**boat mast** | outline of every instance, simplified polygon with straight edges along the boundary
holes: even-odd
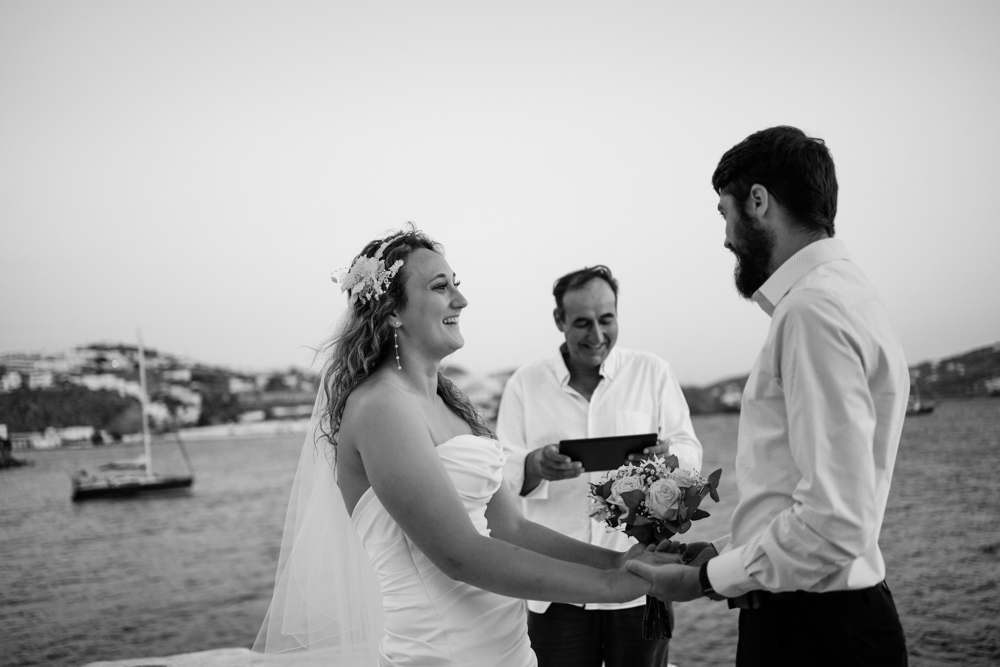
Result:
[[[137,330],[138,352],[139,369],[141,392],[141,403],[142,421],[145,467],[146,477],[152,477],[151,460],[151,445],[148,424],[148,413],[147,406],[148,400],[144,353],[144,349],[141,335],[141,331]]]

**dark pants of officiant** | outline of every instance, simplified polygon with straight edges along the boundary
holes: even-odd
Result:
[[[586,610],[575,605],[552,603],[544,613],[528,612],[528,631],[532,648],[536,654],[539,667],[601,667],[602,663],[607,667],[667,667],[669,639],[648,641],[641,637],[644,605],[626,609],[610,610]],[[674,624],[673,610],[668,602],[671,628]]]
[[[905,667],[908,663],[904,635],[890,591],[883,583],[868,589],[822,593],[799,592],[778,594],[764,601],[758,609],[741,609],[739,619],[739,636],[736,667],[776,667],[809,665],[817,667],[866,666]]]

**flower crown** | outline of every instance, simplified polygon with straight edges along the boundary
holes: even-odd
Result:
[[[382,256],[386,248],[395,236],[384,242],[371,257],[360,255],[355,259],[348,271],[341,272],[339,276],[331,275],[332,282],[341,284],[341,292],[349,292],[349,303],[352,307],[360,297],[363,303],[379,298],[383,295],[403,263],[402,259],[398,260],[390,267],[386,269]]]

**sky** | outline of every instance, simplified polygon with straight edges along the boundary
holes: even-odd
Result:
[[[787,123],[825,140],[835,159],[840,187],[837,235],[882,295],[911,364],[1000,342],[1000,231],[995,194],[1000,177],[1000,2],[426,2],[0,1],[0,351],[50,352],[93,342],[133,342],[139,328],[147,346],[247,371],[310,365],[347,305],[329,274],[345,268],[368,241],[411,221],[443,245],[470,304],[461,317],[466,346],[446,361],[484,374],[554,355],[561,339],[552,319],[552,283],[565,272],[603,262],[620,280],[618,345],[652,351],[668,361],[683,384],[705,384],[749,371],[770,323],[760,309],[737,296],[710,176],[723,152],[757,130]]]

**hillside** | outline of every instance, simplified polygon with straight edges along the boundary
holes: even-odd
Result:
[[[910,367],[911,386],[918,386],[920,391],[936,399],[963,398],[994,395],[1000,397],[1000,342],[992,345],[976,349],[939,360],[924,361]],[[717,382],[707,387],[682,387],[692,414],[701,414],[739,410],[739,402],[749,375],[742,375]]]
[[[91,439],[98,442],[141,431],[141,417],[138,351],[135,345],[97,343],[53,354],[11,353],[0,355],[0,424],[6,424],[10,433],[37,432],[78,427],[71,436],[60,434],[61,439]],[[308,416],[315,397],[316,375],[294,368],[280,371],[249,373],[205,364],[153,349],[145,349],[150,425],[157,431],[230,422]]]
[[[0,354],[0,421],[12,433],[79,428],[72,435],[62,434],[62,439],[112,440],[141,429],[137,348],[129,344],[93,344],[50,355],[16,353]],[[154,429],[161,431],[225,423],[308,417],[315,397],[316,374],[296,369],[270,372],[249,373],[201,363],[149,348],[146,352],[150,420]],[[921,362],[911,367],[912,384],[931,397],[940,399],[1000,395],[1000,343],[937,360]],[[693,415],[738,411],[747,375],[740,375],[702,387],[682,387]],[[500,396],[511,370],[480,377],[453,366],[441,369],[465,391],[491,422],[495,419]]]

